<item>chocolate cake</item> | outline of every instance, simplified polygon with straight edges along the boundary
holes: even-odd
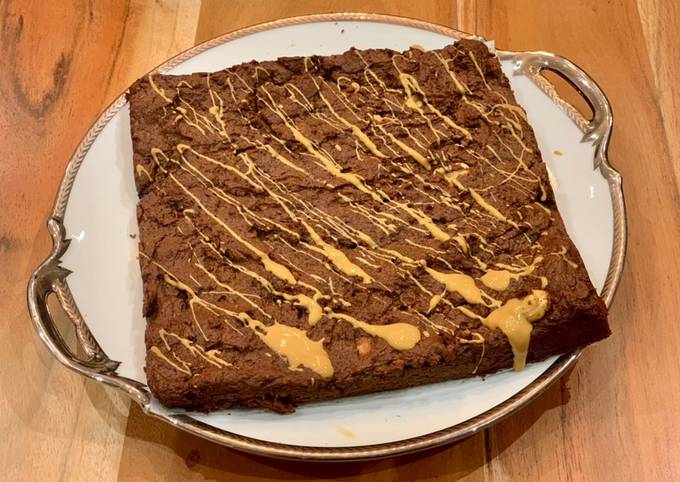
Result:
[[[480,41],[461,40],[438,51],[351,50],[343,54],[247,63],[216,72],[174,76],[153,74],[136,82],[129,91],[135,175],[139,196],[140,260],[144,290],[148,387],[165,406],[208,411],[226,407],[263,407],[282,412],[292,411],[296,404],[487,374],[571,351],[608,336],[607,313],[562,222],[534,134],[501,69],[499,61]]]

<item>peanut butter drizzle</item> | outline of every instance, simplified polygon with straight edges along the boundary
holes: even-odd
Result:
[[[440,302],[442,299],[444,295],[442,294],[436,294],[438,295],[433,295],[429,303],[427,314],[428,314],[433,311]]]
[[[511,280],[514,279],[519,279],[521,275],[504,270],[488,270],[479,280],[486,286],[497,291],[502,291],[508,288]]]
[[[565,246],[562,246],[559,252],[551,253],[549,254],[560,257],[572,268],[577,268],[578,265],[566,257],[567,249]]]
[[[470,309],[466,307],[461,305],[456,307],[459,311],[468,317],[474,319],[481,321],[483,321],[483,317],[480,316]]]
[[[202,154],[195,150],[191,146],[184,144],[177,144],[176,149],[184,163],[190,166],[194,171],[199,172],[188,160],[184,154],[184,153],[188,151],[201,159],[218,166],[237,176],[258,191],[260,187],[255,183],[245,174],[234,167],[216,160],[208,156]],[[208,180],[207,176],[201,175],[206,180]]]
[[[457,187],[464,192],[466,190],[465,186],[460,182],[459,178],[469,173],[469,169],[463,169],[455,171],[449,173],[445,173],[440,167],[434,173],[443,173],[444,177],[448,183]]]
[[[265,253],[241,237],[230,227],[201,203],[199,199],[171,174],[168,174],[170,178],[191,197],[202,210],[225,229],[233,237],[259,258],[266,270],[270,272],[275,276],[293,285],[297,282],[295,278],[287,268],[281,264],[274,261]]]
[[[278,160],[285,165],[295,170],[304,174],[307,174],[307,172],[299,167],[291,161],[283,156],[270,145],[263,145],[262,147],[273,157]]]
[[[149,181],[152,181],[152,178],[150,174],[146,168],[141,164],[137,164],[136,167],[136,172],[139,177],[143,174],[147,177]]]
[[[422,102],[438,117],[446,124],[453,129],[464,135],[467,139],[472,140],[472,135],[468,130],[455,123],[450,117],[445,115],[431,104],[427,101],[427,96],[420,86],[417,80],[412,75],[399,72],[399,79],[406,94],[407,98],[406,105],[409,107],[422,112],[418,104],[419,100],[413,95],[417,93],[422,98]]]
[[[477,60],[475,55],[470,51],[467,52],[483,82],[487,90],[491,91],[492,90],[487,82],[485,75],[482,70]]]
[[[168,103],[172,103],[173,102],[165,93],[164,89],[158,87],[155,83],[153,79],[152,74],[149,74],[147,77],[150,85],[155,92],[164,100]]]
[[[211,350],[207,350],[198,344],[188,339],[171,332],[169,332],[164,329],[160,329],[158,333],[164,343],[167,350],[170,351],[171,349],[169,344],[167,338],[172,337],[179,341],[194,357],[198,357],[217,367],[228,367],[233,365],[219,357],[220,351],[215,349]]]
[[[467,339],[462,337],[457,337],[457,342],[464,344],[480,344],[482,347],[479,360],[476,365],[471,374],[476,374],[482,361],[486,351],[485,338],[480,334],[476,332],[472,333],[473,337],[475,338],[471,339]]]
[[[299,131],[285,113],[277,106],[272,97],[266,89],[262,88],[271,102],[263,100],[270,110],[276,114],[284,123],[291,132],[296,140],[312,155],[321,162],[321,164],[329,173],[346,181],[358,188],[361,191],[369,195],[376,201],[380,202],[385,201],[395,205],[415,219],[418,223],[422,225],[437,239],[445,242],[451,237],[435,224],[431,218],[421,211],[411,207],[404,203],[397,202],[392,200],[383,193],[380,195],[366,185],[357,175],[350,173],[342,172],[340,168],[330,156],[329,154],[320,152],[314,145],[312,141]]]
[[[356,439],[357,435],[352,431],[346,428],[340,426],[336,426],[335,428],[338,433],[348,438],[352,439]]]
[[[183,84],[191,88],[191,85],[185,81],[181,81],[176,85],[177,98],[182,105],[176,105],[172,110],[177,113],[175,121],[182,119],[190,126],[196,129],[203,135],[207,134],[206,129],[211,132],[221,135],[221,130],[206,117],[198,113],[190,104],[183,100],[180,94],[180,88]],[[164,89],[158,87],[155,83],[151,74],[148,77],[149,83],[152,88],[166,103],[170,104],[174,101],[167,96]],[[190,109],[193,115],[193,121],[188,115]]]
[[[499,328],[507,337],[514,353],[514,370],[520,370],[525,367],[532,327],[532,323],[542,318],[547,310],[548,306],[548,293],[542,290],[534,290],[531,294],[521,299],[513,298],[507,301],[500,307],[491,312],[482,322],[491,329]]]
[[[244,313],[236,313],[232,311],[223,309],[204,300],[196,294],[192,288],[180,281],[159,264],[154,263],[166,272],[165,281],[172,286],[188,293],[198,303],[210,309],[211,307],[243,321],[274,351],[287,358],[292,369],[296,369],[301,364],[317,372],[320,376],[332,376],[332,367],[329,375],[324,357],[330,361],[322,346],[323,341],[315,342],[306,338],[306,331],[276,323],[268,326]],[[330,317],[348,321],[355,327],[363,330],[371,335],[381,337],[395,349],[404,350],[412,348],[420,339],[420,332],[416,327],[407,323],[397,323],[385,325],[373,325],[356,319],[348,315],[334,313],[331,309],[327,308]],[[299,304],[307,309],[309,314],[309,322],[312,326],[320,320],[323,314],[323,310],[317,301],[326,297],[317,292],[312,299],[303,294],[291,295],[280,293],[286,300],[297,300]],[[203,270],[218,286],[229,287],[224,283],[220,281],[203,266]],[[271,286],[268,281],[252,272],[266,286]],[[210,356],[214,354],[202,352],[201,357]],[[259,307],[251,302],[250,304],[260,311]],[[323,358],[319,353],[319,345],[323,354]]]
[[[420,153],[405,143],[396,138],[393,134],[386,131],[379,124],[378,126],[388,137],[391,141],[397,145],[400,149],[406,153],[417,162],[428,170],[431,169],[431,165],[429,161]]]
[[[310,235],[313,241],[317,244],[318,248],[313,248],[321,254],[328,258],[341,272],[350,276],[357,276],[361,278],[363,283],[369,283],[373,281],[373,278],[366,273],[361,267],[351,262],[343,252],[324,241],[313,228],[303,221],[302,223]]]
[[[469,245],[467,241],[463,235],[459,234],[452,238],[456,241],[460,248],[462,252],[466,254],[469,253]]]
[[[286,359],[290,369],[296,370],[303,366],[312,370],[323,378],[329,378],[333,376],[334,370],[330,359],[323,346],[323,340],[314,341],[309,338],[304,330],[281,324],[277,322],[271,325],[267,325],[242,313],[242,318],[253,331],[270,349]]]
[[[473,189],[469,189],[470,194],[477,204],[490,214],[497,219],[512,225],[517,229],[518,227],[517,223],[507,218],[497,209],[486,201],[477,191]]]
[[[313,76],[311,76],[318,90],[320,97],[334,117],[345,126],[349,128],[355,137],[367,147],[371,153],[380,158],[386,158],[387,156],[382,153],[371,139],[358,127],[341,116],[335,111],[330,103],[323,95],[319,86]]]
[[[498,306],[499,302],[490,297],[475,285],[475,280],[471,276],[460,273],[443,273],[427,267],[426,271],[437,281],[445,285],[448,291],[459,293],[468,303],[475,304],[486,304],[485,299]]]
[[[235,295],[241,299],[252,307],[268,318],[272,317],[265,311],[256,303],[249,299],[245,294],[238,291],[234,289],[227,284],[221,281],[211,272],[199,261],[193,264],[204,272],[214,283],[223,288],[227,289],[226,293]]]
[[[388,343],[392,348],[402,351],[411,349],[421,340],[421,334],[419,329],[413,325],[408,323],[397,323],[382,325],[374,325],[359,320],[349,315],[331,312],[329,316],[349,322],[353,326],[362,330],[371,335],[380,337]]]
[[[194,303],[196,303],[205,307],[210,310],[210,307],[206,305],[200,297],[198,297],[194,290],[189,286],[180,281],[171,273],[161,265],[144,253],[140,251],[140,255],[148,260],[164,272],[164,279],[166,283],[178,289],[186,292],[190,296],[189,305],[195,325],[205,341],[209,341],[196,316]]]
[[[178,279],[159,264],[153,262],[166,273],[164,280],[170,285],[189,294],[191,298],[214,313],[219,312],[240,320],[249,328],[271,349],[278,354],[286,358],[290,368],[294,370],[304,366],[314,371],[321,376],[326,378],[333,376],[333,368],[327,353],[323,347],[323,340],[315,341],[308,338],[305,331],[275,322],[271,325],[267,325],[243,312],[238,313],[206,301],[195,293],[193,289]]]
[[[330,298],[324,295],[316,288],[303,282],[298,282],[298,285],[309,288],[315,292],[311,298],[303,293],[291,294],[277,291],[267,279],[243,266],[233,262],[225,257],[225,260],[229,266],[254,279],[264,287],[269,292],[297,305],[304,307],[308,313],[308,323],[312,326],[316,324],[321,318],[323,314],[323,310],[318,300]],[[206,239],[202,241],[207,244],[216,254],[221,255],[216,249],[213,244]],[[211,278],[219,283],[215,276],[211,274]],[[207,237],[198,231],[205,239]],[[268,314],[265,316],[272,318]]]
[[[310,326],[314,326],[323,316],[323,310],[321,306],[317,301],[324,296],[319,293],[315,293],[313,297],[311,298],[303,294],[290,295],[282,292],[282,296],[287,300],[296,302],[295,304],[299,305],[305,308],[308,313],[308,322]]]
[[[441,254],[446,254],[446,251],[437,249],[427,245],[416,243],[411,240],[407,238],[405,240],[406,243],[419,248],[429,251]]]
[[[225,122],[223,117],[224,113],[224,103],[222,98],[211,88],[210,81],[210,73],[208,73],[206,77],[206,81],[212,105],[207,111],[213,116],[219,127],[217,131],[220,136],[229,140],[231,139],[227,131]],[[218,103],[214,102],[217,98]]]
[[[176,363],[171,360],[156,346],[152,346],[149,350],[150,353],[152,353],[178,371],[190,376],[192,373],[190,368],[188,364],[183,361],[179,361],[180,364]]]
[[[182,119],[190,126],[199,131],[202,135],[207,136],[207,132],[214,132],[213,128],[206,126],[210,123],[205,116],[199,116],[193,107],[189,106],[193,115],[193,120],[188,116],[189,110],[183,106],[177,106],[173,108],[178,113],[177,120]],[[180,102],[185,105],[189,105],[184,101],[183,101],[180,96]]]
[[[393,203],[407,213],[426,229],[429,231],[434,238],[440,241],[447,241],[452,237],[444,231],[428,216],[421,211],[413,208],[404,203],[393,201]]]
[[[524,276],[529,275],[533,273],[537,265],[543,261],[543,257],[538,255],[530,265],[522,269],[511,271],[507,269],[499,270],[488,270],[479,280],[486,286],[497,291],[505,291],[509,286],[511,280],[517,280]],[[509,269],[514,269],[516,268],[508,266]],[[544,289],[546,286],[542,286]]]
[[[449,69],[447,61],[437,52],[432,52],[433,55],[438,59],[453,82],[456,89],[460,94],[466,94],[469,90],[457,77],[453,72],[453,71]]]
[[[340,168],[332,159],[315,148],[311,140],[305,136],[294,126],[292,122],[284,112],[276,106],[276,104],[267,90],[263,87],[262,89],[269,98],[270,103],[263,100],[268,107],[280,118],[291,132],[296,140],[313,156],[320,161],[322,166],[331,174],[348,182],[356,187],[363,192],[370,195],[375,200],[380,202],[381,198],[376,193],[369,189],[357,175],[350,173],[343,173]]]

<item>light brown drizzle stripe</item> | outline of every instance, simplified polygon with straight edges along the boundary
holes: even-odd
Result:
[[[237,319],[244,323],[249,328],[271,349],[278,354],[286,358],[290,369],[297,369],[301,366],[305,366],[323,377],[329,377],[333,375],[333,368],[330,360],[323,346],[323,340],[315,341],[308,338],[305,331],[275,322],[271,325],[267,325],[243,312],[235,312],[209,302],[197,295],[193,289],[181,281],[160,264],[153,262],[166,273],[164,278],[165,282],[178,289],[186,292],[198,303],[205,307],[214,314],[219,312]]]
[[[537,265],[543,261],[543,256],[537,256],[532,263],[524,268],[516,269],[516,267],[499,265],[507,269],[497,270],[488,270],[479,280],[486,286],[497,291],[505,291],[509,286],[511,280],[517,280],[524,276],[529,275],[533,273]]]
[[[297,282],[300,287],[307,287],[315,292],[311,298],[306,295],[301,293],[293,294],[284,293],[276,290],[268,280],[251,270],[226,258],[223,257],[224,261],[231,267],[248,276],[254,279],[268,291],[276,296],[280,296],[287,301],[292,302],[296,305],[304,307],[308,313],[308,323],[312,326],[321,319],[323,312],[322,308],[317,301],[330,297],[324,295],[316,288],[303,282]],[[218,255],[222,257],[222,254],[215,248],[214,244],[210,242],[208,237],[196,228],[199,233],[203,238],[201,241]],[[210,275],[219,283],[214,275]]]
[[[294,370],[302,366],[309,368],[322,377],[329,378],[333,376],[334,370],[330,359],[323,346],[323,340],[315,341],[309,339],[305,331],[300,329],[276,322],[271,325],[267,325],[242,313],[242,318],[258,337],[272,350],[286,359],[290,368]]]
[[[192,373],[189,365],[185,362],[179,360],[179,364],[171,360],[156,346],[152,346],[148,351],[153,354],[166,363],[180,372],[190,376]]]
[[[313,241],[317,244],[318,248],[311,247],[327,258],[342,272],[350,276],[357,276],[362,278],[363,283],[369,283],[373,281],[373,278],[366,273],[361,267],[351,262],[343,252],[331,245],[325,242],[312,227],[305,222],[303,220],[302,223],[310,235]]]
[[[441,241],[447,241],[450,239],[450,235],[444,231],[428,216],[421,211],[413,208],[404,203],[394,201],[394,204],[407,213],[432,234],[433,237]]]
[[[368,148],[371,153],[380,158],[386,158],[386,156],[380,151],[372,140],[357,126],[351,123],[336,112],[328,100],[324,97],[318,84],[312,75],[311,76],[317,88],[320,97],[330,111],[335,117],[339,121],[345,126],[350,129],[353,135]]]
[[[406,323],[396,323],[381,325],[374,325],[359,320],[349,315],[337,313],[330,313],[331,317],[349,322],[353,327],[361,329],[367,333],[381,338],[387,342],[392,348],[403,351],[412,349],[421,339],[420,330],[413,325]]]
[[[514,370],[522,370],[526,364],[526,360],[532,328],[532,323],[542,318],[548,307],[548,293],[541,290],[534,290],[531,294],[521,299],[513,298],[507,301],[500,307],[490,313],[482,322],[491,329],[499,328],[507,337],[514,353]]]
[[[333,366],[323,346],[323,340],[315,341],[308,338],[305,331],[276,322],[268,326],[243,312],[238,313],[225,309],[207,301],[197,295],[195,291],[159,264],[154,262],[165,274],[164,281],[177,289],[187,292],[191,297],[190,303],[196,302],[213,312],[217,310],[242,321],[271,349],[288,360],[290,369],[297,369],[301,366],[308,367],[323,377],[333,376]],[[402,350],[412,349],[420,339],[420,331],[414,326],[407,323],[398,323],[383,325],[373,325],[356,319],[348,315],[336,313],[328,309],[329,317],[349,321],[355,328],[361,329],[369,334],[382,338],[395,349]],[[311,326],[321,318],[321,308],[316,301],[322,294],[312,299],[303,295],[283,295],[287,299],[296,299],[309,310]],[[187,340],[175,335],[180,342],[196,356],[200,356],[215,364],[216,351],[206,352],[200,347],[195,346]],[[214,274],[209,276],[221,286],[228,286],[218,280]],[[161,334],[167,348],[169,349],[165,336]],[[183,367],[190,371],[185,363]]]
[[[425,93],[421,88],[418,82],[413,76],[403,73],[399,73],[399,79],[407,96],[406,105],[422,112],[417,102],[423,102],[429,109],[432,112],[451,128],[463,134],[467,139],[472,140],[472,135],[468,130],[455,123],[450,117],[445,115],[429,102]],[[423,101],[418,100],[413,95],[417,93]]]
[[[471,334],[475,337],[472,339],[468,339],[461,337],[457,337],[457,342],[464,344],[480,344],[482,348],[479,359],[476,365],[471,374],[476,374],[483,359],[486,351],[485,338],[479,333],[475,332]]]
[[[489,203],[479,194],[473,189],[469,189],[470,194],[477,204],[490,214],[497,219],[512,225],[516,228],[518,228],[517,223],[505,217],[501,212]]]
[[[471,276],[460,273],[443,273],[431,268],[426,268],[426,271],[437,281],[445,285],[448,291],[459,293],[469,304],[485,304],[490,303],[491,306],[500,304],[498,301],[490,297],[475,284],[475,280]]]
[[[150,85],[155,92],[168,103],[172,103],[172,99],[169,98],[165,93],[164,89],[158,87],[155,83],[151,74],[150,73],[147,77]]]
[[[323,153],[315,147],[312,141],[303,134],[293,123],[284,111],[277,106],[270,93],[263,87],[262,89],[269,99],[269,103],[264,99],[262,99],[269,109],[277,115],[291,132],[296,140],[313,156],[320,161],[322,166],[331,174],[348,182],[361,191],[371,196],[374,200],[379,202],[386,201],[392,203],[404,211],[416,220],[420,224],[424,226],[435,238],[444,241],[450,239],[450,236],[437,226],[431,218],[421,211],[409,206],[405,203],[393,201],[385,194],[381,192],[380,194],[370,188],[355,174],[347,172],[343,172],[334,160],[327,153]]]
[[[567,249],[565,246],[562,246],[559,252],[551,253],[549,254],[552,255],[557,256],[562,258],[569,266],[573,268],[577,268],[578,265],[566,257]]]
[[[149,181],[153,180],[150,174],[146,168],[141,164],[137,164],[136,167],[136,172],[139,177],[143,174],[147,177]]]
[[[372,197],[377,201],[381,201],[381,197],[369,189],[357,175],[350,173],[344,173],[332,159],[325,155],[315,148],[311,140],[302,134],[283,111],[277,107],[275,102],[267,90],[262,88],[271,102],[262,99],[265,103],[284,123],[294,136],[295,140],[305,147],[307,151],[320,161],[322,166],[331,174],[348,182]]]
[[[215,349],[211,350],[207,350],[200,345],[188,339],[171,332],[169,332],[164,329],[160,329],[158,333],[166,347],[167,351],[171,349],[167,339],[169,338],[173,338],[180,342],[194,357],[200,358],[217,367],[228,367],[233,365],[219,357],[220,351]]]
[[[282,292],[282,295],[286,300],[293,301],[298,305],[304,307],[308,313],[308,322],[312,327],[323,317],[323,310],[321,306],[318,302],[319,299],[329,297],[317,293],[311,298],[303,294],[290,295]]]
[[[194,303],[197,303],[205,306],[192,288],[178,280],[170,272],[157,262],[153,260],[147,255],[140,251],[140,255],[148,260],[164,272],[164,279],[167,283],[176,288],[186,292],[190,296],[189,305],[193,320],[199,332],[205,341],[209,341],[196,316]]]

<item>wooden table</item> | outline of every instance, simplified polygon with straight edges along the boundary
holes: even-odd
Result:
[[[13,480],[241,480],[326,478],[339,477],[345,480],[641,480],[680,480],[680,321],[680,189],[680,54],[680,5],[674,0],[574,0],[548,3],[542,0],[340,1],[262,1],[172,0],[163,1],[0,1],[0,300],[0,468],[0,479]],[[494,39],[502,49],[544,49],[569,57],[591,74],[608,94],[616,117],[610,157],[624,176],[630,227],[627,267],[611,312],[612,338],[587,350],[572,373],[525,409],[487,431],[455,445],[415,455],[375,462],[327,465],[268,460],[218,447],[148,417],[116,392],[66,371],[48,354],[33,332],[26,310],[25,287],[31,270],[48,254],[50,243],[44,224],[65,165],[82,135],[102,110],[132,82],[165,59],[200,42],[233,29],[286,16],[333,11],[367,11],[405,15],[453,26]]]

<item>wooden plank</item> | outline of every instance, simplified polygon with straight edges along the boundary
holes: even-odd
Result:
[[[0,3],[0,154],[0,195],[3,199],[0,214],[0,294],[3,304],[0,308],[0,338],[4,341],[0,357],[0,428],[7,437],[0,450],[0,463],[6,480],[110,480],[117,476],[129,401],[120,394],[65,370],[48,354],[35,335],[25,308],[25,288],[30,273],[49,252],[50,244],[45,225],[64,166],[82,136],[101,110],[152,62],[158,62],[192,45],[199,4],[194,1],[193,10],[183,2],[166,2],[162,5],[144,2],[48,2],[25,1]],[[163,28],[148,20],[156,16],[175,24],[175,29]]]
[[[274,2],[263,0],[248,1],[244,0],[225,2],[218,0],[203,0],[196,35],[197,43],[201,42],[242,27],[286,17],[319,13],[344,12],[356,12],[383,13],[417,18],[455,27],[459,13],[455,1],[416,2],[409,0],[385,1],[345,0],[335,0],[320,2],[313,0],[281,0]]]
[[[672,161],[676,183],[680,185],[680,97],[677,90],[678,74],[680,70],[680,56],[677,51],[680,43],[680,34],[678,30],[680,23],[680,3],[657,0],[638,0],[637,4],[645,40],[651,64],[651,69],[654,81],[654,90],[650,93],[659,105],[661,113],[663,132]]]

